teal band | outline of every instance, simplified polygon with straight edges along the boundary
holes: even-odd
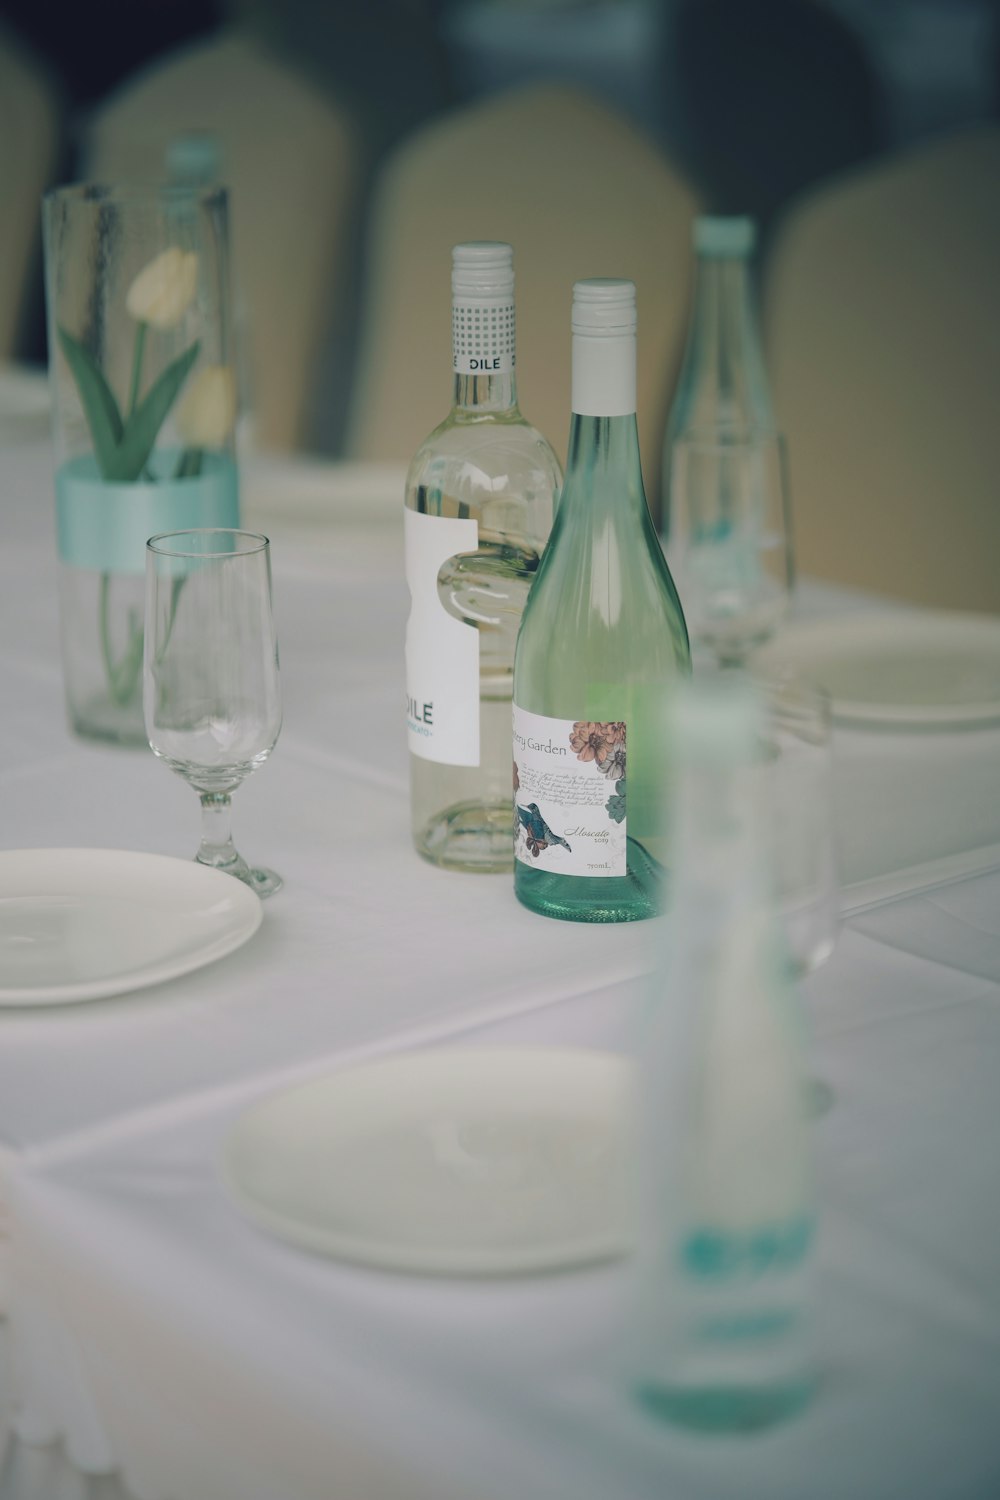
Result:
[[[121,574],[142,574],[145,570],[145,543],[157,533],[208,527],[238,528],[240,524],[237,469],[229,455],[205,454],[198,477],[126,484],[107,483],[100,478],[92,454],[71,460],[56,473],[58,555],[64,563],[84,569]],[[181,454],[163,454],[171,474]]]

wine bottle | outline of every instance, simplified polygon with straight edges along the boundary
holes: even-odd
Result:
[[[663,961],[653,978],[637,1043],[636,1250],[624,1352],[627,1380],[647,1406],[669,1419],[700,1428],[750,1428],[768,1424],[801,1406],[812,1387],[812,1269],[815,1209],[804,1092],[802,1020],[773,898],[773,842],[763,710],[748,682],[733,678],[684,687],[672,702],[670,823],[674,840],[670,914],[663,927]]]
[[[419,853],[437,865],[463,871],[509,871],[512,865],[510,723],[514,647],[523,607],[551,526],[562,477],[559,461],[546,439],[521,416],[516,396],[513,251],[508,244],[481,242],[455,246],[452,271],[454,400],[450,414],[421,445],[410,464],[406,487],[405,533],[406,575],[412,601],[406,636],[406,684],[413,840]]]
[[[595,279],[575,283],[573,300],[572,412],[567,473],[555,525],[524,614],[516,650],[514,681],[515,889],[519,900],[537,912],[569,920],[608,922],[646,918],[661,908],[664,850],[662,702],[671,685],[690,669],[689,643],[682,610],[648,510],[642,483],[636,421],[636,289],[630,280]]]
[[[668,518],[672,448],[680,437],[697,437],[707,441],[718,441],[775,431],[771,397],[761,347],[751,275],[751,262],[756,236],[755,222],[749,217],[699,217],[692,228],[696,259],[695,291],[683,362],[666,429],[663,457],[663,491]]]

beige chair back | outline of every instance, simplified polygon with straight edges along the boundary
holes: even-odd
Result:
[[[56,168],[59,137],[59,111],[55,94],[42,74],[10,34],[0,28],[0,258],[0,358],[8,359],[16,354],[25,300],[40,251],[42,194],[51,183]]]
[[[288,448],[301,445],[307,436],[310,407],[319,361],[337,326],[337,301],[346,268],[347,230],[357,176],[356,153],[350,128],[337,107],[314,86],[240,32],[230,32],[174,54],[122,88],[94,119],[87,161],[88,178],[114,182],[163,181],[166,149],[172,138],[190,131],[208,131],[220,140],[224,180],[230,189],[234,284],[246,309],[250,348],[250,380],[257,440],[265,448]]]
[[[636,130],[587,96],[564,87],[538,86],[493,97],[429,125],[402,147],[388,163],[377,186],[368,254],[360,354],[348,434],[348,450],[354,458],[405,461],[448,410],[451,396],[450,266],[452,245],[465,240],[509,240],[515,249],[518,390],[521,409],[564,459],[570,417],[571,291],[573,280],[598,274],[633,278],[638,290],[638,416],[647,492],[654,505],[659,491],[660,445],[685,331],[692,267],[690,225],[698,207],[693,191]]]
[[[1000,129],[991,126],[957,135],[838,182],[801,203],[781,229],[770,258],[765,297],[765,333],[779,423],[787,434],[798,566],[802,572],[930,605],[1000,612]]]

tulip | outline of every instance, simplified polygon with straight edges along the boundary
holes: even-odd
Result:
[[[161,330],[169,329],[178,323],[194,298],[197,284],[198,256],[196,252],[185,252],[177,247],[171,247],[159,254],[140,271],[131,284],[126,299],[127,310],[133,319]]]
[[[182,441],[188,449],[209,449],[223,447],[232,432],[236,414],[236,387],[232,368],[220,365],[210,365],[203,368],[191,382],[181,398],[176,411],[176,426]]]

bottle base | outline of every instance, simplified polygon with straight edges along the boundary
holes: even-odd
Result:
[[[444,809],[413,835],[417,852],[425,859],[438,867],[468,873],[509,873],[513,867],[513,812],[511,803],[490,803],[466,802]]]
[[[659,915],[663,909],[664,889],[664,869],[637,841],[627,839],[627,874],[620,877],[582,877],[535,870],[519,861],[515,866],[515,894],[522,904],[536,913],[561,920],[595,923],[615,923],[643,920]]]
[[[640,1384],[635,1391],[643,1406],[655,1416],[675,1425],[706,1432],[744,1432],[762,1429],[792,1417],[807,1405],[813,1394],[813,1380],[803,1379],[773,1386],[753,1387],[671,1387],[648,1384]]]

